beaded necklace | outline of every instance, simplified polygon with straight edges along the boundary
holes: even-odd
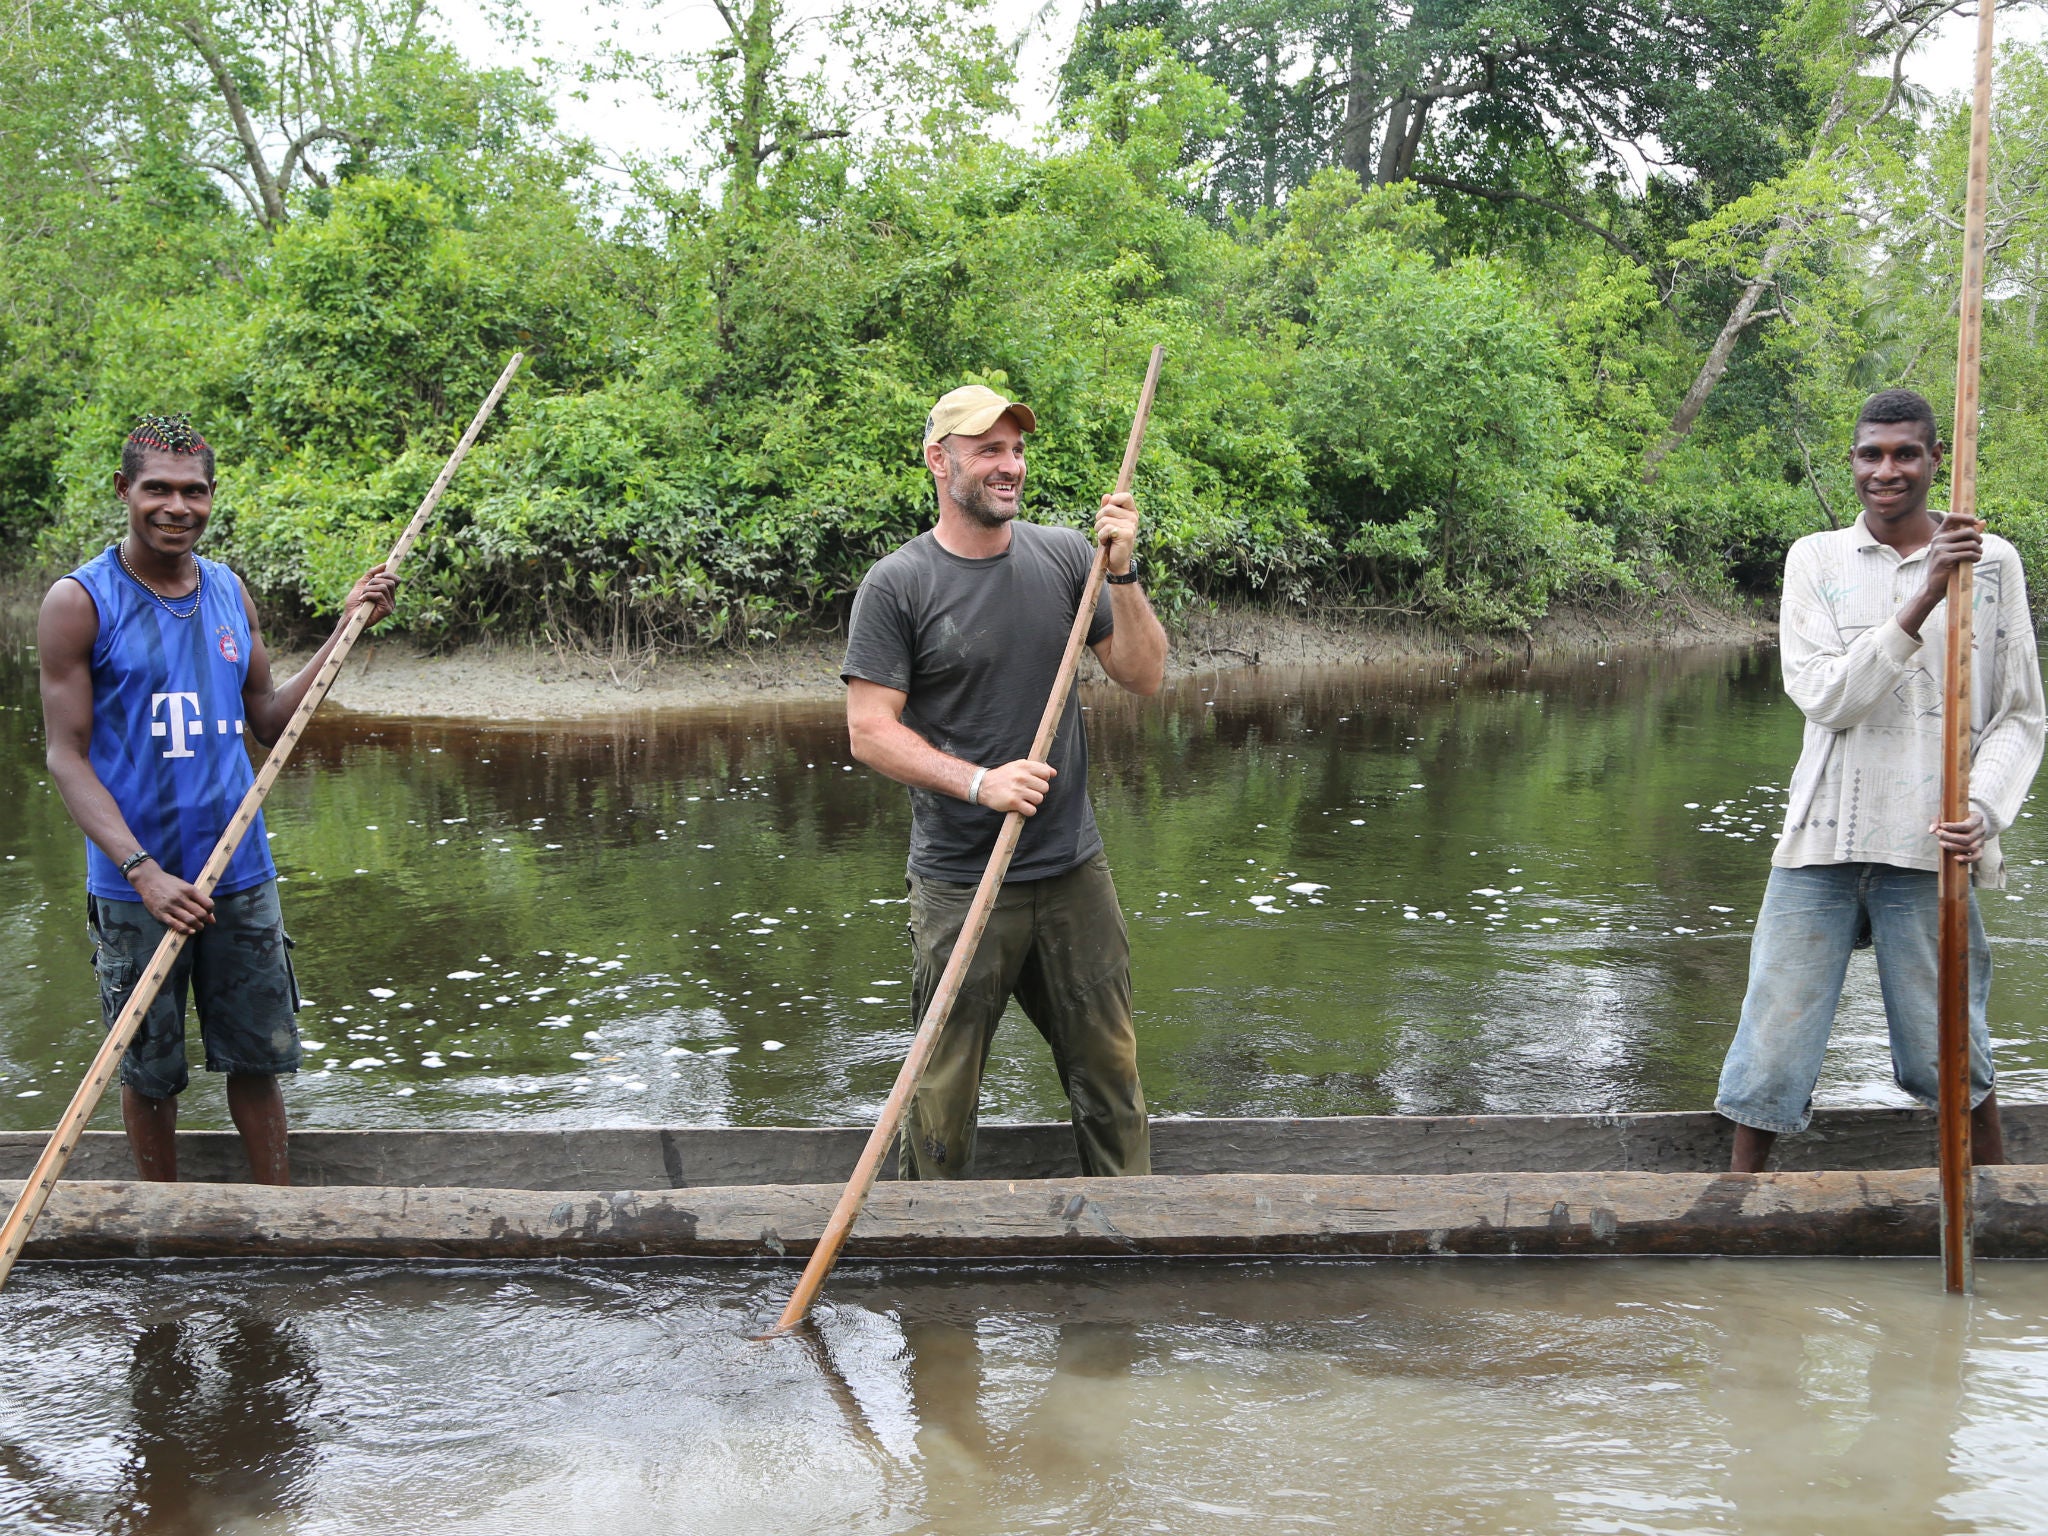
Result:
[[[196,615],[199,611],[203,597],[203,568],[195,558],[196,581],[194,591],[190,594],[192,605],[190,609],[181,611],[172,606],[172,601],[159,592],[136,573],[126,557],[124,542],[116,544],[117,558],[125,573],[153,597],[163,609],[175,618],[188,619]]]

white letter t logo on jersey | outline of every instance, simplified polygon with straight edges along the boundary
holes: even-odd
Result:
[[[151,734],[156,737],[169,736],[172,745],[160,755],[166,758],[190,758],[196,755],[187,745],[188,735],[203,734],[203,725],[198,719],[198,700],[196,692],[153,693]],[[169,704],[168,721],[153,718]]]

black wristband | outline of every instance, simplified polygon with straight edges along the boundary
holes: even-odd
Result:
[[[139,849],[120,864],[119,871],[124,878],[130,875],[134,869],[145,862],[154,861],[154,855],[143,849]]]
[[[1134,563],[1130,570],[1120,575],[1111,573],[1105,575],[1104,579],[1106,583],[1118,585],[1133,584],[1139,580],[1139,573]]]

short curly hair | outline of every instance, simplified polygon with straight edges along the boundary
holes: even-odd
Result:
[[[1857,419],[1856,426],[1914,422],[1922,425],[1928,448],[1940,448],[1939,430],[1932,407],[1923,395],[1909,389],[1890,389],[1873,395],[1867,399]]]
[[[202,472],[210,485],[215,479],[215,456],[213,450],[192,426],[188,416],[147,415],[141,418],[123,443],[120,471],[132,481],[140,474],[145,455],[152,451],[198,456]]]

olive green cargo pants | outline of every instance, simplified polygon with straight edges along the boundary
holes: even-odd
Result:
[[[1106,860],[1100,852],[1071,872],[1045,879],[1003,885],[950,1016],[906,1116],[898,1161],[904,1178],[937,1179],[969,1177],[972,1173],[980,1084],[996,1028],[1012,994],[1052,1048],[1056,1070],[1070,1101],[1081,1171],[1089,1175],[1140,1175],[1150,1173],[1149,1131],[1137,1064],[1131,1002],[1128,936]],[[966,918],[976,886],[912,878],[909,905],[914,950],[913,1017],[921,1022]]]

